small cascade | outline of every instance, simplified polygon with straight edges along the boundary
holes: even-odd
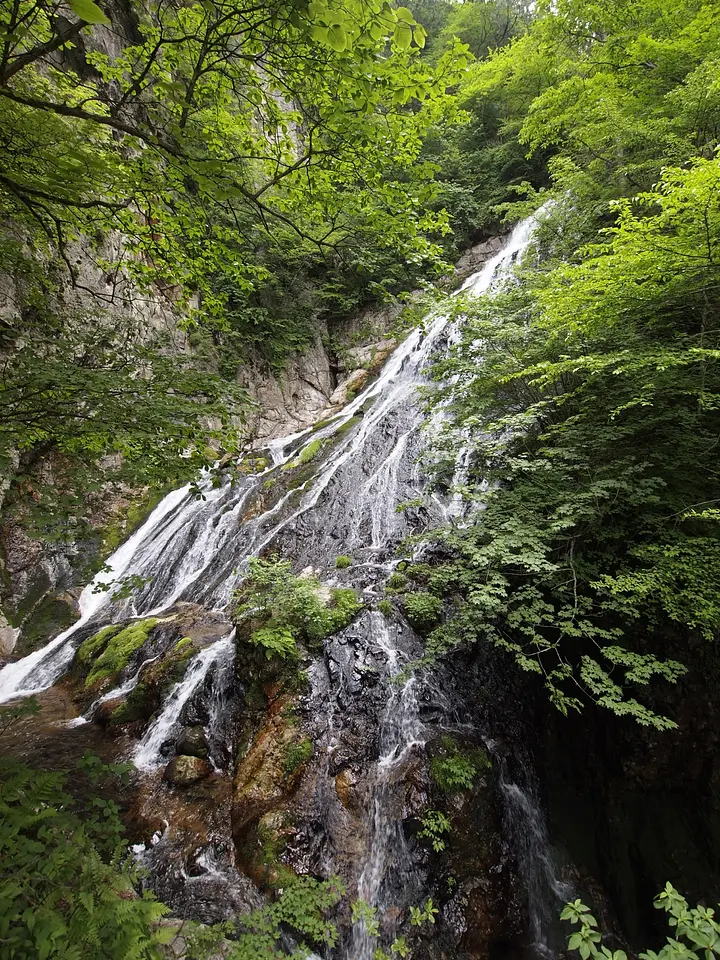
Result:
[[[138,685],[141,675],[146,667],[157,660],[157,656],[147,659],[142,662],[136,672],[122,683],[97,699],[91,703],[90,707],[86,710],[84,714],[70,721],[67,725],[70,729],[83,725],[92,721],[99,707],[104,703],[123,698],[133,691]]]
[[[543,958],[555,958],[564,946],[558,928],[558,919],[562,906],[574,897],[573,888],[561,879],[560,870],[550,844],[544,814],[535,795],[534,779],[530,769],[523,768],[521,772],[526,783],[525,788],[507,778],[506,761],[500,760],[500,786],[504,803],[505,829],[517,864],[525,895],[534,951]]]
[[[133,753],[133,761],[138,770],[150,772],[165,764],[161,751],[163,745],[177,733],[182,711],[213,668],[219,663],[234,656],[234,644],[235,634],[233,630],[229,635],[219,640],[202,650],[191,659],[183,680],[176,684],[168,696],[162,711],[146,732]]]
[[[425,744],[417,697],[418,681],[415,676],[398,683],[398,676],[406,659],[396,645],[395,638],[396,627],[388,625],[381,614],[375,612],[371,617],[371,638],[387,656],[387,682],[389,695],[381,723],[379,741],[380,755],[376,765],[371,800],[367,814],[366,829],[370,838],[369,853],[360,873],[358,884],[358,897],[377,911],[376,916],[386,933],[392,934],[392,923],[387,924],[387,907],[407,905],[418,885],[418,874],[402,830],[403,798],[403,772],[414,751],[422,749]],[[364,919],[355,924],[347,960],[371,960],[377,941],[369,933]]]

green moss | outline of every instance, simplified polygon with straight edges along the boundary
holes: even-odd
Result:
[[[71,600],[56,596],[47,596],[34,608],[29,616],[22,624],[22,632],[14,653],[17,657],[22,657],[45,645],[49,639],[70,627],[78,618],[77,612]]]
[[[324,445],[324,440],[320,438],[316,438],[302,448],[298,456],[288,463],[283,465],[281,469],[284,471],[291,470],[308,463],[314,459]]]
[[[334,436],[337,438],[341,437],[346,434],[359,424],[362,419],[362,415],[355,415],[338,429]]]
[[[387,599],[384,599],[377,603],[377,610],[387,618],[388,618],[392,615],[393,609],[391,601]]]
[[[413,580],[414,582],[427,583],[432,574],[432,568],[427,564],[419,563],[406,564],[405,571],[409,579]]]
[[[124,515],[109,523],[105,528],[102,535],[101,550],[103,556],[107,556],[114,552],[127,538],[141,526],[164,497],[172,489],[172,485],[167,485],[162,488],[148,492],[144,498],[137,502],[129,505]]]
[[[157,697],[149,686],[140,682],[128,695],[125,701],[114,710],[109,721],[111,725],[119,725],[147,719],[154,713],[157,703]]]
[[[326,418],[315,423],[313,426],[314,431],[318,431],[324,428],[329,425],[333,422],[334,418]]]
[[[258,473],[267,468],[268,462],[266,458],[257,456],[249,455],[242,460],[237,466],[238,471],[245,474],[249,474]]]
[[[268,491],[274,487],[277,483],[277,478],[273,477],[269,477],[263,484],[263,490]]]
[[[82,664],[87,664],[97,656],[105,647],[110,639],[122,630],[122,624],[112,624],[103,628],[95,634],[83,642],[77,652],[77,659]]]
[[[115,677],[128,663],[133,654],[145,643],[150,633],[158,622],[157,617],[134,623],[107,637],[107,642],[104,650],[96,660],[86,679],[85,685],[86,689],[96,686],[110,678]],[[99,649],[102,644],[98,644],[95,649]]]
[[[283,760],[283,765],[285,772],[289,775],[293,774],[301,765],[309,760],[313,753],[313,744],[308,738],[304,738],[303,740],[290,744],[286,750]]]
[[[352,557],[345,555],[341,555],[336,558],[335,565],[336,569],[344,569],[348,567],[352,564]]]
[[[175,648],[175,652],[179,652],[186,648],[193,643],[192,637],[184,636],[176,643]]]

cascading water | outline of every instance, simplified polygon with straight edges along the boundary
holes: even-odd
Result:
[[[374,773],[371,798],[366,817],[366,828],[369,838],[369,852],[358,879],[358,897],[377,912],[377,918],[382,924],[388,905],[399,902],[392,894],[402,890],[402,899],[412,898],[413,887],[417,889],[416,872],[402,829],[402,796],[398,788],[406,763],[413,751],[424,747],[423,726],[420,722],[417,695],[418,679],[412,676],[398,683],[398,676],[406,659],[396,643],[397,626],[387,624],[382,614],[374,613],[371,617],[369,639],[380,647],[387,659],[387,677],[389,695],[382,717],[379,738],[379,756]],[[360,919],[355,925],[347,960],[371,960],[376,944],[376,938],[370,935],[366,922]]]
[[[133,754],[133,762],[139,770],[148,772],[156,769],[164,763],[160,749],[176,732],[183,709],[207,677],[210,671],[218,665],[231,659],[234,654],[234,630],[226,637],[203,649],[190,661],[183,680],[176,684],[171,691],[160,714],[147,730]]]
[[[200,495],[189,485],[168,495],[135,534],[108,560],[108,569],[82,592],[80,621],[41,650],[0,670],[0,702],[36,692],[53,684],[70,665],[80,636],[97,624],[155,614],[183,601],[225,610],[250,558],[271,547],[294,561],[297,569],[320,567],[330,579],[334,574],[334,557],[351,549],[354,561],[344,580],[371,595],[392,567],[396,544],[413,529],[413,515],[395,510],[399,503],[415,500],[423,491],[417,460],[424,446],[424,412],[416,397],[430,359],[452,336],[447,317],[431,317],[425,330],[414,329],[393,352],[377,378],[323,425],[267,444],[268,466],[252,476],[237,475],[215,486],[210,475],[199,479]],[[394,929],[393,907],[417,903],[422,897],[422,873],[402,831],[402,779],[421,750],[425,735],[418,708],[422,677],[397,678],[412,654],[398,642],[397,628],[378,613],[365,613],[356,659],[349,658],[334,698],[335,707],[325,719],[329,766],[342,738],[343,700],[360,668],[379,671],[382,696],[376,758],[371,770],[364,827],[364,847],[354,872],[359,896],[376,908],[386,934]],[[231,634],[200,650],[188,664],[184,678],[175,685],[133,753],[134,764],[146,775],[163,765],[163,746],[176,735],[185,709],[205,689],[208,737],[222,727],[225,689],[232,671],[235,637]],[[529,242],[536,222],[531,219],[516,227],[503,249],[463,285],[462,293],[478,296],[508,273]],[[537,827],[536,806],[522,803],[509,784],[502,785],[513,814],[511,829],[530,838],[527,858],[518,854],[521,870],[530,878],[534,868],[542,884],[546,835]],[[433,497],[423,507],[422,524],[434,525],[460,514],[458,501]],[[347,960],[369,960],[374,945],[363,924],[358,923],[347,945]],[[205,850],[198,860],[198,873],[213,881],[229,855],[224,847],[216,856]],[[113,599],[113,586],[126,577],[143,584],[130,599]],[[542,945],[545,920],[528,891],[535,941]],[[142,666],[111,693],[127,692],[138,679]],[[462,483],[467,458],[460,455],[455,479]],[[278,482],[290,469],[297,481],[288,485]],[[329,870],[334,862],[332,850],[325,856]]]
[[[560,908],[573,897],[574,889],[560,878],[560,871],[550,844],[544,815],[537,799],[532,772],[526,766],[522,770],[523,786],[508,778],[505,761],[500,760],[500,785],[503,796],[507,835],[509,836],[524,888],[533,941],[532,945],[536,953],[545,958],[554,957],[563,943],[557,933]]]

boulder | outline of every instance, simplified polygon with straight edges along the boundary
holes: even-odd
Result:
[[[175,787],[188,787],[208,777],[212,771],[208,763],[199,757],[189,756],[177,756],[170,761],[165,769],[163,776],[164,781]]]
[[[208,749],[203,727],[199,725],[189,727],[185,728],[175,744],[175,751],[178,755],[203,759],[207,759],[208,753]]]

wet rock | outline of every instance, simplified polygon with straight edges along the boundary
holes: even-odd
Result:
[[[102,726],[107,726],[116,722],[113,717],[117,715],[122,715],[122,708],[125,702],[123,698],[115,698],[101,702],[92,716],[92,721]]]
[[[330,397],[330,404],[334,406],[340,406],[344,405],[363,388],[369,377],[369,371],[363,368],[359,368],[351,373],[347,379],[337,387]]]
[[[208,753],[208,749],[203,727],[199,725],[186,728],[177,740],[175,746],[176,753],[183,756],[207,759]]]
[[[13,651],[16,644],[17,638],[20,632],[18,628],[13,628],[4,615],[0,612],[0,658],[8,657]]]
[[[345,809],[351,810],[357,807],[357,802],[354,796],[353,789],[356,783],[356,777],[350,769],[345,769],[335,777],[335,788],[338,798]]]
[[[172,759],[165,769],[163,779],[172,786],[179,787],[188,787],[210,776],[212,770],[208,763],[199,757],[189,756],[179,756]]]

